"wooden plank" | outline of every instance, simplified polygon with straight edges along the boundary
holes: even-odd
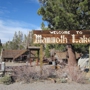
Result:
[[[90,30],[85,30],[79,31],[81,30],[77,31],[76,30],[66,31],[57,31],[43,30],[45,31],[40,30],[36,31],[38,30],[34,30],[33,33],[33,43],[35,44],[39,43],[37,44],[41,43],[45,43],[43,44],[48,43],[53,43],[51,44],[55,43],[56,45],[56,43],[63,44],[74,43],[78,43],[89,44],[90,42]]]
[[[51,30],[33,30],[33,33],[36,34],[90,34],[90,30],[71,30],[67,31],[61,30],[63,31],[59,30],[53,30],[55,31]]]
[[[67,35],[63,34],[64,35],[54,34],[55,35],[51,34],[38,34],[36,35],[41,35],[43,37],[59,37],[64,36],[68,38],[71,38],[73,35],[77,38],[83,37],[84,36],[88,38],[90,37],[90,33],[89,36],[87,33],[86,35],[84,34],[77,35],[76,33],[76,35],[74,34]]]

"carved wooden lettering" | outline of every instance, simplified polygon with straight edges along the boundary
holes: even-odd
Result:
[[[90,44],[90,30],[77,30],[63,31],[58,30],[60,31],[55,30],[57,31],[49,30],[43,30],[45,31],[41,30],[34,30],[33,33],[33,43],[35,44],[39,44],[44,43],[42,44],[48,43],[53,44],[57,43],[58,44],[66,44],[70,43],[70,44],[75,43],[79,43],[82,44],[80,43],[86,44]]]

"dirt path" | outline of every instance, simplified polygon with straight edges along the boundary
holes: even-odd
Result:
[[[45,82],[41,82],[35,83],[37,82],[33,83],[27,84],[16,83],[9,85],[4,85],[0,84],[0,90],[90,90],[90,84],[85,84],[71,83],[55,83]]]

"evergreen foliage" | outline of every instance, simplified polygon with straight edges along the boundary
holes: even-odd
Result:
[[[59,29],[60,30],[86,30],[90,29],[90,9],[89,0],[39,0],[39,1],[41,5],[40,9],[38,10],[38,14],[41,15],[43,20],[48,22],[48,27],[53,30]]]
[[[49,45],[48,43],[46,46],[45,52],[45,56],[48,57],[50,57],[50,53],[49,48],[50,50]]]
[[[32,45],[33,41],[32,43],[32,31],[30,32],[26,35],[24,34],[20,31],[19,32],[15,32],[13,37],[12,41],[7,41],[4,45],[3,43],[3,48],[6,49],[14,49],[12,50],[17,49],[15,50],[20,49],[25,49],[29,46]]]
[[[45,20],[48,24],[48,28],[51,30],[90,30],[90,1],[88,0],[39,0],[41,6],[38,11],[38,15],[41,15],[44,22]],[[78,44],[74,44],[76,45],[73,45],[75,50],[80,52],[84,52],[88,51],[88,46],[90,45],[83,44],[85,45],[80,44],[82,45]],[[63,45],[54,45],[57,50],[59,46],[60,46],[60,49],[64,49],[63,46]]]

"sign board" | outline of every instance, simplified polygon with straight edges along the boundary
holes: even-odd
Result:
[[[33,43],[36,44],[48,44],[46,43],[53,44],[68,44],[79,43],[82,44],[80,43],[86,44],[90,44],[90,30],[73,30],[67,31],[53,30],[55,31],[51,30],[34,30],[33,33]]]

